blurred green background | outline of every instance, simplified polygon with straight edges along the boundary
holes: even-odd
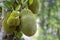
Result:
[[[2,14],[2,7],[0,7],[0,18]]]
[[[38,36],[36,35],[34,38],[35,38],[34,40],[60,40],[60,3],[59,4],[60,0],[40,0],[40,11],[37,17],[39,18],[37,19],[39,22],[38,22],[39,27],[38,27]],[[36,36],[37,36],[37,37]],[[36,38],[35,37],[36,37]]]

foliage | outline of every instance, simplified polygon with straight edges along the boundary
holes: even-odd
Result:
[[[60,4],[59,2],[60,2],[60,0],[40,0],[40,3],[41,5],[40,5],[40,13],[38,15],[40,19],[41,22],[40,22],[40,26],[45,31],[39,36],[40,38],[42,37],[42,39],[40,39],[38,38],[38,40],[60,40],[60,38],[59,38],[60,36],[57,35],[60,35],[60,33],[59,32],[60,30],[59,30],[60,29],[60,17],[59,17],[60,15],[59,15],[60,14],[59,11],[60,11],[60,7],[59,6]],[[41,36],[42,34],[43,36]],[[41,37],[40,36],[41,36]]]

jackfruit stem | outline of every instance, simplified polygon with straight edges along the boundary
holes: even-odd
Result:
[[[18,2],[18,4],[20,4],[23,10],[24,7],[24,4],[20,1],[22,0],[17,0]]]

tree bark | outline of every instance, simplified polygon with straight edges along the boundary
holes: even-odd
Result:
[[[2,20],[3,20],[6,14],[6,10],[2,7]],[[4,32],[3,27],[1,28],[2,30],[2,34],[3,32],[2,36],[2,40],[4,40],[4,38],[6,35]]]

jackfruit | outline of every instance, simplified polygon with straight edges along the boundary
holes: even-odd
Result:
[[[10,14],[11,13],[7,13],[2,23],[3,28],[5,33],[8,34],[13,34],[14,30],[15,32],[15,27],[13,26],[9,26],[7,23],[7,19],[9,18]]]
[[[32,12],[28,9],[23,9],[21,12],[21,16],[22,14],[21,19],[21,26],[22,26],[21,30],[23,33],[24,34],[27,36],[33,36],[36,32],[37,26],[36,28],[36,23],[35,18]]]
[[[33,3],[27,7],[35,14],[37,14],[39,11],[39,4],[40,4],[39,0],[33,0]]]
[[[11,26],[18,26],[20,22],[19,18],[19,14],[18,11],[13,11],[7,21],[7,24]]]

